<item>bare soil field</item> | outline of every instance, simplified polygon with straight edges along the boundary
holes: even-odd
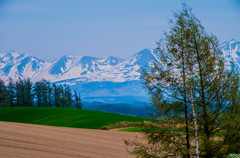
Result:
[[[121,158],[125,158],[132,157],[126,150],[123,140],[126,139],[134,139],[136,136],[141,137],[139,133],[129,132],[112,131],[98,130],[86,129],[74,128],[58,127],[28,124],[7,122],[0,122],[0,157],[3,158],[70,158],[80,157],[87,158],[115,158],[113,157]]]

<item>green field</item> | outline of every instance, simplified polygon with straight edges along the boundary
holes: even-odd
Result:
[[[109,113],[101,112],[86,110],[79,109],[61,108],[51,108],[29,107],[1,107],[0,110],[0,121],[17,122],[22,123],[26,123],[44,125],[56,126],[67,127],[84,128],[93,129],[98,129],[103,126],[112,124],[123,121],[136,122],[140,121],[149,120],[147,119],[138,117],[123,115]]]
[[[121,131],[132,132],[141,132],[147,129],[147,127],[127,127],[129,128],[125,128],[117,129],[117,131]]]
[[[117,131],[121,131],[132,132],[140,132],[148,130],[153,131],[160,132],[158,131],[163,131],[178,132],[183,132],[185,131],[175,129],[171,129],[161,128],[157,128],[153,129],[155,128],[143,127],[126,127],[128,128],[123,128],[117,129]]]

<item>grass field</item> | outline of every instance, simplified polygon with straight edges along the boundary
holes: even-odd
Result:
[[[1,107],[0,110],[0,121],[17,122],[22,123],[26,123],[44,125],[56,126],[67,127],[84,128],[93,129],[98,129],[103,126],[112,124],[123,121],[135,122],[147,120],[149,119],[143,118],[116,114],[101,112],[86,110],[77,109],[59,108],[50,108],[28,107]]]
[[[171,129],[161,128],[157,128],[155,129],[147,127],[127,127],[129,128],[125,128],[117,129],[117,131],[121,131],[132,132],[140,132],[148,130],[155,131],[159,131],[157,132],[162,131],[167,131],[167,130],[171,132],[183,132],[185,131],[175,129]]]
[[[134,132],[139,132],[143,131],[148,127],[129,127],[127,128],[117,129],[117,131],[121,131]]]

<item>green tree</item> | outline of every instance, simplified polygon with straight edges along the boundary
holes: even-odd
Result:
[[[38,107],[51,107],[52,105],[53,100],[52,97],[53,96],[52,91],[52,87],[49,81],[48,81],[44,79],[40,81],[39,81],[34,84],[34,91],[36,98],[36,102]]]
[[[25,106],[33,106],[34,104],[33,99],[34,97],[32,91],[32,83],[30,79],[29,78],[25,80],[20,78],[16,81],[15,85],[16,97],[16,106],[24,107]]]
[[[66,97],[64,89],[64,86],[63,85],[59,85],[59,90],[61,103],[62,107],[64,107],[65,109],[66,105]]]
[[[71,90],[69,87],[69,86],[64,85],[65,100],[65,107],[68,108],[73,108],[73,98]]]
[[[47,103],[48,107],[52,107],[53,105],[53,88],[50,82],[48,80],[47,82],[47,86],[46,84],[47,93],[46,91],[47,95],[48,99],[47,97]]]
[[[4,82],[2,82],[4,81],[0,79],[0,107],[8,107],[9,105],[8,91],[6,87]]]
[[[65,85],[61,85],[57,86],[56,84],[53,84],[54,98],[54,103],[56,107],[73,108],[73,98],[71,90],[69,87],[70,86]]]
[[[183,5],[183,9],[180,13],[175,13],[174,18],[171,23],[171,30],[165,34],[165,43],[162,41],[158,43],[159,54],[156,60],[153,64],[153,69],[149,72],[143,72],[143,79],[151,97],[153,106],[152,108],[156,113],[157,117],[162,117],[163,128],[169,130],[161,130],[158,128],[151,128],[145,131],[148,141],[147,145],[137,142],[128,141],[127,144],[135,146],[132,153],[138,156],[145,157],[186,157],[199,156],[208,158],[217,157],[224,157],[231,152],[240,152],[239,143],[240,134],[239,103],[239,73],[238,75],[232,66],[231,70],[226,68],[222,54],[218,49],[218,41],[215,36],[207,34],[204,28],[198,19],[194,16],[189,8]],[[182,132],[173,132],[173,128]],[[219,133],[221,133],[221,137],[218,138]]]
[[[10,108],[11,107],[17,106],[16,105],[16,93],[15,84],[12,78],[9,78],[7,87],[8,91]]]
[[[20,78],[15,82],[16,96],[16,105],[17,107],[24,106],[23,102],[24,94],[23,82],[21,78]]]
[[[30,106],[30,107],[34,105],[34,101],[33,100],[34,96],[32,91],[33,85],[30,79],[29,78],[25,80],[23,80],[23,86],[22,84],[23,88],[23,93],[24,91],[23,96],[23,106]]]
[[[40,107],[44,106],[43,105],[42,99],[43,101],[42,97],[43,93],[42,92],[42,83],[39,81],[35,83],[34,86],[34,92],[36,99],[36,106]]]
[[[78,109],[82,109],[82,106],[80,93],[76,93],[78,92],[75,90],[74,91],[74,105],[73,106]]]
[[[53,93],[54,97],[54,103],[55,107],[63,107],[61,99],[60,88],[54,83],[53,82],[53,87],[54,95]]]

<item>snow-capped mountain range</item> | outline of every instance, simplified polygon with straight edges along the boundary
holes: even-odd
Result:
[[[233,39],[232,40],[224,42],[225,43],[220,44],[219,49],[223,52],[223,56],[226,60],[226,64],[229,65],[230,62],[232,62],[237,70],[240,72],[240,41],[235,41],[237,40]]]
[[[140,71],[140,67],[143,67],[145,65],[149,65],[149,58],[152,58],[153,54],[153,50],[145,49],[126,60],[112,56],[105,59],[101,59],[93,57],[87,56],[64,56],[52,62],[47,62],[39,59],[28,54],[19,54],[15,52],[11,52],[4,55],[0,56],[0,74],[2,79],[6,80],[10,77],[14,79],[18,79],[20,77],[25,79],[29,78],[33,81],[38,81],[44,78],[52,82],[56,82],[64,80],[73,79],[80,81],[86,81],[90,82],[95,81],[103,81],[122,82],[135,80],[139,80]]]
[[[38,81],[44,78],[44,79],[61,84],[66,84],[72,86],[72,88],[80,90],[84,96],[125,96],[129,95],[134,96],[145,96],[146,94],[140,82],[140,78],[141,68],[147,68],[155,58],[157,50],[151,49],[145,49],[127,59],[123,59],[115,57],[110,57],[103,59],[87,56],[64,56],[52,62],[47,62],[39,59],[28,54],[19,54],[15,52],[11,52],[6,54],[0,54],[0,71],[1,79],[7,81],[9,77],[10,77],[16,80],[20,77],[25,79],[30,78],[33,82]],[[238,70],[240,70],[240,42],[233,40],[222,43],[219,47],[227,61],[231,61],[234,63]]]

